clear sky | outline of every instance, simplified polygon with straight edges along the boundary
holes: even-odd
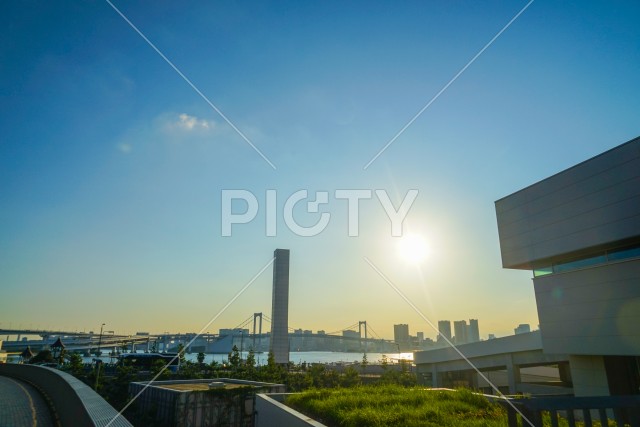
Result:
[[[526,5],[523,1],[395,2],[113,2],[274,164],[275,171],[103,0],[76,2],[5,2],[0,15],[0,326],[96,330],[103,323],[117,332],[199,331],[270,259],[275,248],[291,248],[290,327],[334,331],[365,319],[379,336],[392,337],[394,323],[409,323],[411,335],[423,330],[429,338],[436,334],[363,259],[367,256],[431,321],[479,318],[481,336],[510,334],[519,323],[538,324],[530,271],[502,270],[493,201],[640,135],[640,4],[636,2],[533,2],[366,171],[362,167],[426,104]],[[336,189],[384,189],[397,205],[410,188],[420,192],[406,218],[403,230],[422,236],[432,250],[427,260],[414,265],[398,257],[390,223],[376,197],[360,202],[360,237],[347,236],[347,202],[333,198]],[[298,237],[283,224],[285,198],[301,189],[330,192],[330,199],[319,211],[333,214],[328,228],[316,237]],[[267,269],[207,330],[235,326],[254,313],[271,311],[271,268]],[[221,191],[245,188],[256,195],[261,207],[254,222],[235,226],[231,237],[221,236]],[[277,190],[278,236],[265,236],[265,190]],[[308,226],[320,215],[296,210],[297,219]]]

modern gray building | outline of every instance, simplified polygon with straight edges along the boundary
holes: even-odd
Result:
[[[452,339],[451,326],[451,322],[448,320],[442,320],[438,321],[438,326],[439,336],[437,337],[437,341],[440,342],[445,341],[444,337],[445,339],[450,341]]]
[[[478,320],[479,319],[469,319],[469,324],[467,330],[467,338],[468,342],[476,342],[480,341],[479,327]]]
[[[453,321],[454,327],[454,333],[455,335],[454,340],[457,345],[467,343],[468,341],[467,330],[468,332],[468,326],[465,320]]]
[[[289,267],[290,251],[286,249],[277,249],[274,251],[273,278],[271,328],[270,350],[274,355],[275,362],[279,364],[287,364],[289,360],[288,312],[289,286]]]
[[[408,324],[395,324],[394,327],[394,342],[398,344],[405,344],[409,343],[410,339],[409,330]]]
[[[640,394],[640,138],[636,138],[495,202],[503,268],[532,270],[543,352],[551,354],[568,354],[575,395]]]

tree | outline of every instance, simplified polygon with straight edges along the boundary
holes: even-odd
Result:
[[[220,364],[216,361],[214,360],[210,363],[208,368],[212,375],[217,378],[218,376],[219,378],[219,372],[221,368]]]
[[[383,354],[382,357],[381,365],[383,370],[386,371],[388,368],[388,360],[387,356]]]
[[[340,384],[340,376],[336,370],[332,369],[328,369],[324,371],[323,380],[323,388],[334,388],[339,386]]]
[[[363,373],[364,373],[368,364],[368,360],[366,352],[365,354],[364,352],[363,357],[361,363],[361,368]]]
[[[247,357],[244,363],[244,378],[251,380],[256,380],[256,363],[255,354],[253,350],[254,349],[250,349],[247,355]]]
[[[58,356],[57,361],[58,365],[62,365],[64,362],[64,358],[66,354],[67,350],[63,348],[62,348]]]
[[[203,352],[199,352],[197,355],[197,359],[198,363],[202,365],[204,363],[205,357],[205,353]]]
[[[51,351],[49,350],[41,350],[41,351],[37,353],[34,357],[31,358],[29,362],[30,364],[47,363],[55,363],[55,360]]]
[[[161,380],[166,379],[170,377],[170,371],[167,369],[165,369],[166,363],[162,360],[154,360],[151,366],[151,372],[153,376],[154,377],[159,374],[158,378],[155,380]],[[182,371],[182,367],[180,371],[181,373]]]
[[[247,367],[255,368],[256,364],[255,354],[253,350],[254,349],[250,349],[247,356],[245,363]]]
[[[358,371],[351,366],[349,366],[345,371],[341,379],[342,386],[347,387],[352,387],[360,384],[360,377]]]
[[[228,358],[229,363],[232,368],[235,372],[237,372],[240,366],[241,360],[239,350],[235,344],[232,349],[232,352],[229,353]]]
[[[73,375],[77,377],[84,373],[84,365],[83,361],[82,356],[77,353],[72,353],[69,357],[69,362],[65,365],[65,369],[69,371]]]
[[[185,354],[184,356],[185,350],[185,348],[183,344],[181,342],[178,346],[179,363],[183,365],[186,361]]]
[[[283,381],[286,371],[285,373],[284,369],[275,362],[275,356],[271,350],[268,355],[267,365],[261,367],[260,373],[261,378],[265,381],[279,383]]]

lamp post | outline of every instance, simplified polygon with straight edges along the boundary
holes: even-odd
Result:
[[[103,333],[103,329],[105,325],[105,323],[102,323],[100,331],[98,346],[96,354],[99,358],[100,357],[101,351],[101,342]]]

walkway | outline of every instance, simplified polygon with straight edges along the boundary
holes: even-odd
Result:
[[[24,427],[28,426],[41,427],[55,426],[53,418],[45,401],[41,394],[32,386],[25,382],[4,376],[0,376],[0,427]]]

